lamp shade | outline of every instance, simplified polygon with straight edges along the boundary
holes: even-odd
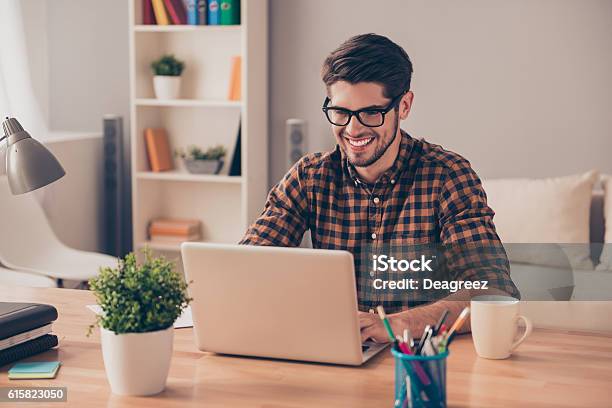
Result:
[[[45,186],[57,180],[65,175],[65,171],[58,161],[48,149],[40,143],[32,138],[22,127],[15,118],[7,118],[3,123],[4,134],[8,139],[8,148],[6,154],[6,171],[11,191],[15,195],[29,192]]]

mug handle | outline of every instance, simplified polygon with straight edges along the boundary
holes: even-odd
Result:
[[[510,349],[511,352],[515,350],[531,333],[532,331],[532,324],[530,320],[526,317],[522,315],[518,315],[516,320],[518,324],[518,320],[523,320],[525,324],[525,331],[521,337],[516,341],[513,343]]]

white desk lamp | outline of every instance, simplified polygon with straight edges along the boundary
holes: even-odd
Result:
[[[2,124],[4,132],[4,136],[0,138],[0,142],[7,138],[6,168],[10,189],[13,195],[23,194],[45,186],[52,183],[65,175],[65,171],[58,161],[48,149],[29,135],[15,118],[6,117]]]

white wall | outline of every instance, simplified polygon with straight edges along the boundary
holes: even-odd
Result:
[[[52,0],[47,3],[48,44],[50,89],[49,93],[50,123],[52,129],[77,131],[101,130],[101,122],[103,114],[114,113],[122,115],[125,121],[129,120],[128,20],[127,0]]]
[[[50,122],[49,113],[49,62],[47,38],[47,0],[22,0],[21,5],[28,57],[32,88],[47,126]]]
[[[403,127],[413,135],[442,145],[467,157],[482,177],[530,176],[540,177],[580,172],[594,167],[612,173],[612,2],[608,0],[466,0],[462,1],[394,0],[375,2],[368,0],[271,0],[271,36],[270,183],[276,183],[286,171],[284,155],[284,121],[291,117],[307,119],[311,150],[324,150],[333,146],[333,138],[320,108],[325,94],[320,78],[320,67],[326,55],[347,38],[358,33],[373,32],[386,35],[406,49],[414,64],[413,86],[415,101],[412,114]]]

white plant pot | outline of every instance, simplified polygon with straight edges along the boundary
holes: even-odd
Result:
[[[117,334],[101,327],[101,341],[104,364],[107,376],[112,392],[119,395],[143,396],[154,395],[164,390],[168,374],[173,348],[174,327],[172,326],[167,329],[152,332]]]
[[[180,94],[180,84],[181,76],[154,76],[153,81],[155,94],[157,99],[178,99]]]

